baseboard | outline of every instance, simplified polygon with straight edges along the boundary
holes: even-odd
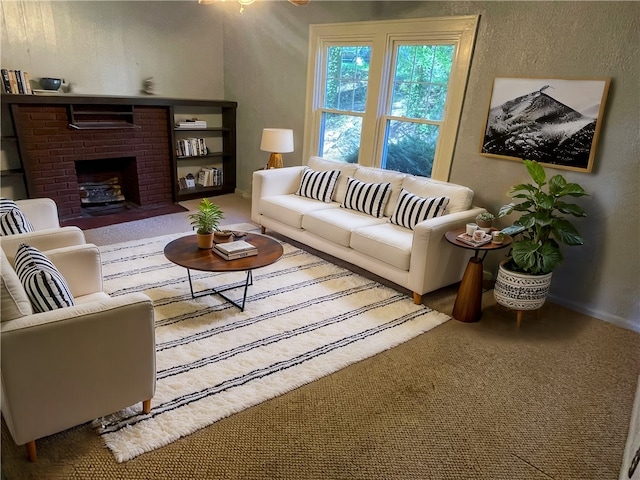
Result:
[[[640,322],[624,318],[604,312],[599,311],[586,308],[582,304],[578,304],[557,296],[549,294],[548,299],[557,304],[578,312],[604,321],[626,329],[640,333]]]

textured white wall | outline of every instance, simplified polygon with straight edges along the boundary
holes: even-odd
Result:
[[[60,77],[75,85],[74,93],[133,96],[140,95],[143,80],[148,77],[154,77],[157,95],[182,98],[222,99],[224,95],[222,17],[216,10],[204,8],[195,2],[95,1],[2,1],[1,6],[1,60],[2,68],[28,71],[33,81],[43,77]]]

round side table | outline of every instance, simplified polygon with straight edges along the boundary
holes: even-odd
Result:
[[[490,243],[480,246],[473,246],[465,243],[457,239],[458,235],[464,233],[466,229],[464,227],[446,232],[445,237],[447,241],[457,247],[474,250],[474,254],[470,259],[465,270],[456,298],[452,314],[454,319],[464,322],[475,322],[479,320],[481,315],[482,286],[483,276],[483,261],[489,251],[505,248],[511,245],[512,241],[512,237],[506,235],[502,244],[496,244]]]

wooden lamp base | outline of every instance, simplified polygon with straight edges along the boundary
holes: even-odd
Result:
[[[283,167],[283,163],[282,156],[280,153],[271,153],[267,166],[267,169],[277,168],[281,168]]]

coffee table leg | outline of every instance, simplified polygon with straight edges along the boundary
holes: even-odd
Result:
[[[239,287],[231,287],[226,289],[220,290],[213,288],[201,292],[197,295],[194,294],[191,276],[190,273],[190,269],[187,269],[189,283],[191,295],[193,299],[208,295],[216,294],[220,296],[227,301],[237,307],[243,312],[245,306],[248,287],[253,284],[252,270],[247,270],[245,282],[242,302],[241,304],[235,301],[222,293]]]

